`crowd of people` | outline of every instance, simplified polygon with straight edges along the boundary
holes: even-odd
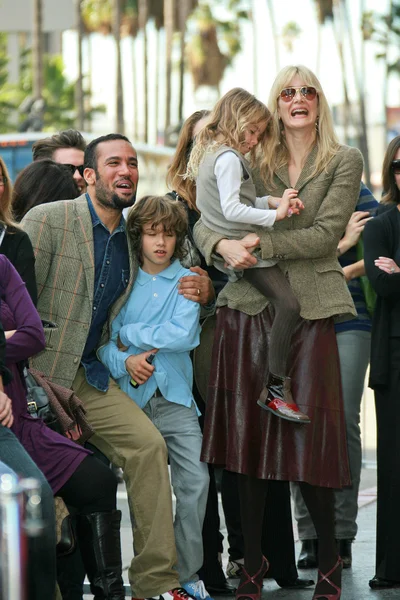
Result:
[[[372,589],[400,587],[397,559],[400,476],[397,472],[400,374],[400,135],[390,143],[383,164],[383,198],[378,203],[362,181],[363,162],[360,151],[338,143],[328,102],[316,76],[304,66],[290,66],[277,73],[267,106],[240,87],[225,94],[211,111],[197,111],[184,123],[167,176],[166,195],[138,197],[139,169],[137,153],[128,138],[118,133],[98,137],[87,145],[79,132],[70,129],[34,143],[32,163],[19,173],[12,187],[4,160],[0,159],[0,471],[40,480],[46,532],[28,546],[28,600],[82,600],[84,579],[87,575],[94,599],[124,600],[120,534],[121,514],[116,505],[117,478],[111,465],[123,471],[132,523],[133,551],[128,573],[133,599],[206,600],[215,595],[235,595],[237,600],[260,600],[265,576],[274,579],[280,587],[295,590],[309,588],[314,600],[339,600],[342,592],[342,569],[352,567],[352,544],[357,533],[357,503],[361,469],[360,408],[367,366],[376,398],[378,487],[376,571],[369,584]],[[63,398],[79,399],[93,433],[83,444],[46,426],[27,402],[26,369]],[[56,554],[54,495],[67,505],[76,540],[75,550],[67,555]],[[221,494],[228,534],[229,567],[223,572],[216,468],[222,468]],[[296,565],[290,495],[293,499],[302,548]],[[299,577],[297,568],[318,567],[317,581]],[[177,500],[174,515],[171,488]]]

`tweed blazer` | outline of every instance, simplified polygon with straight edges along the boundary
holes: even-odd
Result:
[[[31,360],[31,365],[54,381],[66,387],[71,387],[79,366],[86,342],[91,322],[95,277],[94,256],[93,227],[86,197],[83,195],[76,199],[56,202],[35,207],[28,212],[21,224],[30,237],[36,257],[35,267],[38,290],[38,301],[37,308],[41,318],[55,322],[58,328],[52,329],[46,328],[46,348]],[[128,243],[130,266],[130,278],[125,291],[110,309],[108,320],[103,330],[101,344],[108,342],[111,323],[129,296],[138,268],[137,261],[132,252],[128,238]]]
[[[316,145],[310,153],[295,186],[305,207],[301,214],[277,222],[272,229],[258,228],[257,233],[260,237],[261,254],[263,259],[277,259],[300,303],[302,318],[311,320],[335,316],[346,320],[356,315],[354,305],[346,283],[344,275],[336,256],[337,245],[355,208],[359,193],[363,166],[362,156],[358,149],[342,146],[326,168],[315,176],[311,176],[315,166],[317,151]],[[244,278],[235,283],[228,283],[218,297],[217,306],[227,305],[251,316],[263,311],[269,301]],[[193,232],[196,244],[204,255],[208,264],[212,264],[212,256],[215,246],[224,237],[203,226],[200,219]],[[287,164],[277,171],[274,177],[274,188],[268,189],[262,182],[258,173],[253,176],[258,196],[269,194],[280,198],[290,186]]]

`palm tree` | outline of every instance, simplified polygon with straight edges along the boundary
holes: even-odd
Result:
[[[120,45],[121,33],[120,35],[122,17],[121,0],[113,0],[113,33],[116,49],[116,131],[121,134],[125,134],[124,111],[122,76],[121,51]]]
[[[363,73],[358,69],[353,37],[350,25],[350,23],[346,0],[339,0],[339,5],[342,9],[344,22],[349,43],[352,61],[353,73],[357,91],[359,107],[359,117],[358,132],[359,146],[364,158],[364,162],[365,182],[368,187],[371,187],[369,154],[367,128],[366,112],[365,91],[364,87],[365,67]]]
[[[77,116],[77,126],[81,131],[84,130],[84,118],[85,114],[84,105],[83,79],[82,60],[82,49],[84,29],[81,10],[82,0],[74,0],[75,22],[75,26],[77,34],[78,74],[75,89],[75,100]]]
[[[173,37],[174,28],[175,0],[164,0],[164,22],[166,42],[166,89],[165,112],[165,138],[168,134],[168,130],[171,122],[171,93],[172,59]]]
[[[148,99],[148,51],[147,28],[149,14],[148,5],[148,0],[139,0],[139,27],[143,32],[143,78],[144,116],[144,142],[148,144]]]
[[[43,42],[42,19],[42,0],[33,0],[33,24],[32,47],[32,64],[34,77],[33,78],[33,96],[34,100],[38,100],[42,99],[43,93]]]
[[[279,72],[280,68],[280,58],[279,41],[279,37],[277,28],[276,24],[275,15],[273,4],[273,0],[267,0],[267,6],[269,15],[272,34],[274,43],[274,47],[275,61],[276,72]]]

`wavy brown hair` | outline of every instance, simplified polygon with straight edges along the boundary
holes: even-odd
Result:
[[[141,253],[143,228],[151,222],[151,229],[157,229],[159,225],[163,226],[165,232],[176,234],[176,243],[173,258],[181,260],[186,256],[185,239],[187,234],[188,224],[188,220],[186,210],[182,203],[178,200],[173,200],[165,196],[145,196],[136,202],[129,212],[126,226],[128,235],[130,236],[132,247],[142,265],[142,258]]]
[[[240,151],[240,146],[245,138],[245,133],[250,125],[258,125],[265,122],[267,126],[260,138],[259,142],[249,153],[252,166],[256,165],[258,156],[264,154],[269,143],[269,125],[271,118],[271,114],[268,108],[252,94],[241,88],[234,88],[225,94],[216,104],[210,115],[210,119],[198,135],[190,157],[186,175],[194,181],[197,176],[199,166],[203,160],[206,153],[210,150],[225,145]]]
[[[8,227],[15,227],[15,223],[12,216],[11,206],[13,187],[9,175],[7,168],[4,161],[0,155],[0,163],[1,175],[7,178],[6,182],[3,189],[3,193],[1,197],[0,206],[0,221]]]
[[[392,163],[395,158],[396,154],[400,148],[400,136],[396,136],[389,144],[385,154],[382,169],[382,178],[383,194],[381,202],[385,204],[399,204],[400,200],[400,191],[397,186],[392,168]]]
[[[211,111],[205,110],[198,110],[188,117],[184,123],[180,132],[175,153],[172,161],[168,169],[166,182],[169,189],[175,191],[188,204],[189,208],[193,209],[199,212],[196,206],[196,195],[195,182],[191,179],[184,177],[187,167],[193,145],[194,137],[193,132],[197,123],[209,115]]]

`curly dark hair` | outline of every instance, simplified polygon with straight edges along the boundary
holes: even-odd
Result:
[[[173,258],[181,260],[188,254],[185,248],[185,240],[188,228],[188,221],[187,212],[182,202],[170,198],[166,196],[150,196],[145,196],[138,200],[129,212],[127,220],[127,233],[130,237],[133,249],[139,260],[140,264],[142,264],[141,250],[142,246],[142,235],[144,226],[151,223],[152,229],[156,229],[160,225],[164,226],[164,232],[173,232],[176,236],[176,243]]]
[[[72,129],[68,129],[53,135],[53,136],[38,140],[34,143],[32,147],[33,161],[45,159],[52,159],[55,150],[67,148],[74,148],[84,152],[86,148],[86,142],[80,132]]]

